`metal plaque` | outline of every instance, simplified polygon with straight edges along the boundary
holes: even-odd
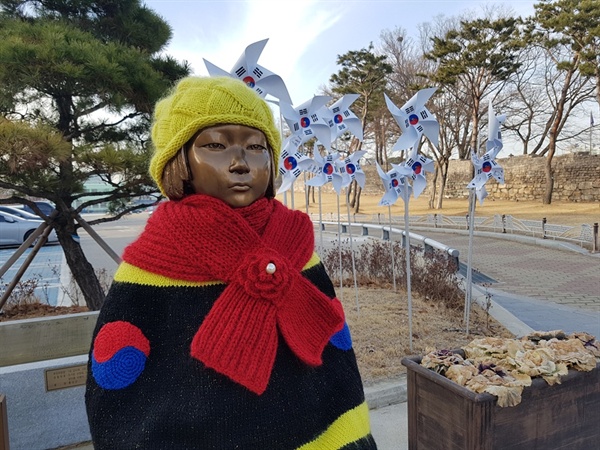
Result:
[[[87,364],[83,364],[55,369],[49,369],[45,371],[46,391],[51,391],[85,385],[87,376]]]

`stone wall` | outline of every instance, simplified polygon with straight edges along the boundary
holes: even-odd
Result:
[[[553,163],[555,180],[552,199],[556,200],[576,202],[591,202],[600,201],[600,156],[585,154],[570,154],[553,157]],[[504,170],[505,184],[501,185],[493,178],[485,184],[490,198],[514,200],[537,200],[543,198],[545,190],[545,168],[546,158],[542,157],[519,156],[495,160]],[[446,187],[445,196],[452,198],[469,196],[466,187],[472,177],[472,166],[470,161],[450,161],[448,180]]]
[[[600,202],[600,155],[578,154],[567,154],[553,157],[553,165],[555,172],[555,181],[552,199],[561,201],[582,202]],[[501,185],[494,179],[490,179],[486,184],[489,198],[515,200],[542,200],[545,190],[545,157],[519,156],[508,157],[495,160],[504,170],[505,184]],[[472,178],[472,163],[468,160],[450,160],[448,179],[444,195],[447,198],[468,198],[467,185]],[[380,180],[374,165],[362,165],[367,177],[367,185],[364,191],[371,194],[383,192]],[[426,174],[428,181],[428,186],[423,195],[429,195],[433,178],[431,174]]]

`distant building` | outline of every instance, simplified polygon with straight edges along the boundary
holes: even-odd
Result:
[[[91,176],[84,184],[84,192],[87,193],[109,192],[113,190],[113,187],[104,181],[98,176]],[[86,213],[107,213],[109,206],[109,202],[102,202],[85,208],[83,212]],[[83,203],[98,198],[94,196],[85,196],[78,199],[73,206],[76,208]]]

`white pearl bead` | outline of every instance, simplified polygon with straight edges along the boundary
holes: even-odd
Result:
[[[266,272],[270,274],[271,274],[275,273],[276,269],[276,267],[274,263],[269,263],[266,267]]]

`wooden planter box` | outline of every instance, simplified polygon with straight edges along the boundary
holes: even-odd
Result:
[[[562,384],[550,386],[541,378],[534,378],[531,387],[524,387],[521,404],[513,407],[499,407],[496,403],[496,397],[486,393],[477,394],[420,365],[421,357],[414,356],[401,359],[407,369],[408,417],[409,449],[478,450],[501,449],[562,449],[567,450],[599,448],[600,442],[600,365],[590,372],[569,371],[568,375],[562,378]]]

